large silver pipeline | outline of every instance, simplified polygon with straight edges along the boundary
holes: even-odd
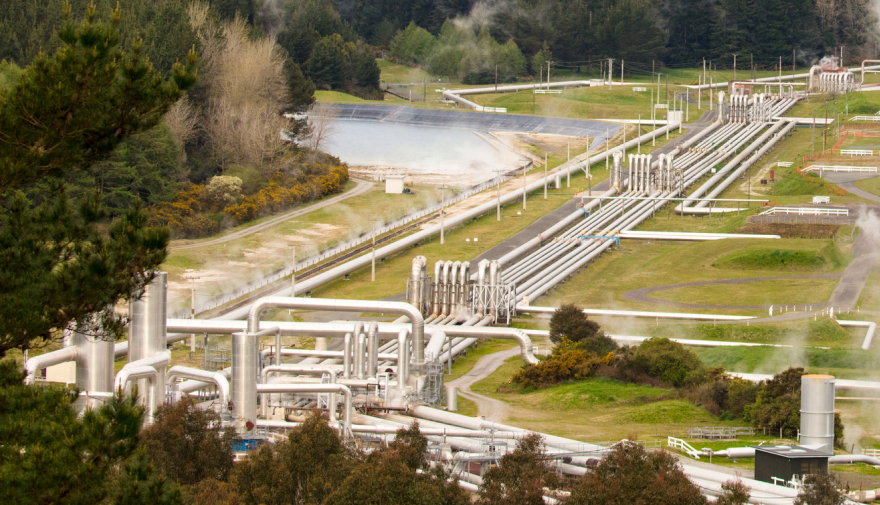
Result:
[[[97,337],[92,337],[73,330],[70,335],[70,345],[77,349],[74,361],[76,365],[76,385],[82,392],[113,392],[114,368],[114,340]],[[103,404],[103,399],[94,397],[84,396],[81,402],[77,402],[78,407],[91,408],[98,408]]]
[[[24,382],[27,386],[35,383],[35,377],[38,370],[59,364],[76,360],[78,352],[77,347],[66,347],[61,349],[37,356],[28,359],[25,366],[26,376]]]
[[[495,294],[496,290],[496,285],[498,278],[498,269],[499,265],[497,260],[491,260],[489,268],[489,294],[488,314],[495,316],[496,312],[496,298]]]
[[[445,261],[443,268],[442,276],[443,292],[443,297],[441,315],[443,317],[451,315],[449,300],[450,296],[450,286],[449,281],[450,271],[453,265],[453,261]]]
[[[338,278],[359,268],[370,264],[372,255],[368,253],[356,258],[345,262],[318,275],[297,283],[296,288],[296,293],[305,293],[327,282]],[[638,138],[627,141],[624,145],[619,145],[607,151],[602,152],[582,162],[563,165],[559,170],[555,171],[553,175],[565,175],[569,173],[580,173],[588,163],[592,164],[602,160],[616,152],[635,147],[638,142],[644,142],[679,127],[678,123],[673,123],[647,133]],[[387,256],[420,242],[433,235],[439,233],[440,228],[439,224],[394,242],[377,250],[376,255]],[[497,202],[492,200],[447,219],[446,224],[447,228],[457,225],[494,210]],[[245,316],[250,310],[249,306],[244,306],[221,316],[222,319],[237,319]],[[522,187],[501,196],[501,205],[520,199],[523,193]],[[529,193],[544,187],[542,178],[526,185],[525,192]],[[290,293],[289,286],[277,291],[278,295]]]
[[[261,373],[261,384],[268,384],[269,375],[276,373],[287,373],[299,375],[317,375],[322,376],[325,374],[329,375],[330,384],[336,384],[338,375],[340,371],[333,368],[314,368],[307,366],[292,364],[287,365],[269,366],[265,367]],[[329,420],[332,422],[336,420],[336,397],[335,393],[330,393],[328,401],[329,405]],[[268,402],[263,396],[263,418],[267,417],[268,406]]]
[[[177,365],[170,367],[166,373],[166,383],[173,383],[177,378],[188,379],[210,382],[216,386],[220,396],[220,403],[223,410],[228,409],[230,396],[230,387],[228,379],[221,373]]]
[[[146,403],[145,410],[144,424],[148,425],[152,424],[156,409],[159,405],[158,398],[164,399],[164,389],[162,392],[161,397],[158,395],[159,373],[155,367],[146,365],[134,366],[127,365],[116,375],[116,388],[125,391],[129,382],[136,379],[143,379],[147,381],[147,386],[144,394]],[[164,379],[160,382],[164,383]]]
[[[129,303],[129,310],[130,320],[128,330],[128,363],[133,364],[161,353],[166,352],[167,346],[166,322],[167,318],[167,272],[155,272],[153,281],[146,286],[136,299]],[[155,366],[158,375],[152,385],[156,398],[152,402],[157,405],[164,402],[165,386],[165,369],[167,364]],[[138,382],[138,396],[141,401],[147,401],[148,387],[145,379]]]
[[[468,306],[468,298],[469,290],[468,292],[469,273],[470,261],[465,261],[461,263],[459,274],[459,299],[458,304],[460,313],[465,314],[469,313]]]
[[[347,333],[344,335],[343,358],[343,377],[347,379],[351,378],[352,335],[351,333]]]
[[[439,317],[442,303],[441,295],[442,297],[441,279],[443,266],[446,264],[441,260],[435,263],[433,283],[433,304],[431,316],[433,318]]]
[[[345,426],[351,426],[352,406],[352,393],[350,388],[341,384],[257,384],[255,393],[307,393],[311,394],[324,393],[334,393],[343,395],[345,403],[344,408],[344,420]]]
[[[377,373],[378,361],[378,325],[375,321],[368,325],[367,335],[368,339],[367,361],[366,374],[369,377],[376,377]]]
[[[414,361],[420,365],[424,360],[424,318],[417,308],[407,303],[383,301],[359,300],[349,300],[306,298],[272,297],[265,297],[256,301],[251,307],[248,317],[248,332],[255,333],[259,328],[259,317],[264,310],[271,308],[284,308],[291,309],[341,311],[345,312],[356,311],[381,312],[404,315],[410,318],[413,333]]]
[[[461,261],[455,261],[452,266],[450,273],[450,282],[449,303],[450,308],[449,315],[458,315],[459,308],[458,303],[458,275],[461,264]]]

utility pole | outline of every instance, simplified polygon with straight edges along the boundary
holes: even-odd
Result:
[[[500,189],[501,175],[503,171],[497,169],[493,171],[496,172],[497,176],[496,192],[497,198],[496,211],[497,209],[497,221],[500,222],[501,218],[500,194]]]
[[[736,59],[737,55],[735,53],[733,56],[733,80],[735,83],[736,79]]]
[[[828,112],[827,103],[826,101],[825,108],[825,121],[824,125],[823,146],[823,154],[826,149],[827,135],[827,126]]]
[[[622,58],[621,63],[621,74],[620,81],[622,85],[624,81],[624,61]]]
[[[570,163],[570,140],[567,145],[567,163]],[[570,170],[571,169],[567,170],[567,188],[570,188]],[[587,137],[587,150],[589,147],[589,137]]]
[[[783,93],[781,78],[782,76],[782,59],[780,55],[779,60],[779,79],[778,77],[779,83],[779,98],[782,99]]]
[[[373,245],[371,251],[370,249],[370,254],[372,257],[370,261],[371,268],[370,269],[370,282],[376,282],[376,223],[377,222],[373,221],[373,231],[370,232],[370,237],[373,241]]]
[[[612,88],[613,74],[613,58],[609,58],[608,61],[609,77],[608,82],[609,80],[609,92]]]
[[[441,194],[440,224],[441,225],[440,236],[440,244],[443,245],[445,237],[444,236],[444,219],[445,197],[445,192],[447,188],[447,185],[443,185],[441,188],[442,193]]]
[[[537,88],[537,86],[533,86],[533,103],[532,114],[535,115],[535,100]]]
[[[793,49],[793,58],[792,63],[793,61],[792,68],[793,76],[795,75],[796,71],[796,51],[797,50]]]
[[[523,201],[522,199],[523,207],[524,212],[526,209],[526,174],[528,166],[532,164],[530,163],[531,164],[527,165],[523,168]]]
[[[698,110],[701,110],[701,101],[702,89],[702,85],[705,84],[705,81],[700,81],[699,76],[698,77],[698,82],[700,82],[700,84],[698,88]]]
[[[546,151],[545,153],[545,161],[544,166],[545,164],[544,183],[544,198],[546,201],[547,197],[547,185],[548,163],[548,157]]]
[[[706,61],[704,56],[703,61],[703,81],[705,84],[706,80]]]
[[[815,136],[816,114],[816,110],[818,110],[814,108],[813,118],[812,131],[812,137],[811,141],[812,149],[812,153],[815,154]]]
[[[667,72],[665,81],[666,81],[665,97],[667,106],[667,112],[668,110],[669,99],[668,88],[668,74]]]
[[[652,93],[651,98],[651,112],[652,126],[655,131],[656,129],[656,110],[654,106],[653,99],[653,86],[651,92]],[[656,135],[652,137],[652,146],[655,146],[656,136]],[[653,74],[652,77],[653,79]]]
[[[496,63],[495,68],[495,91],[497,94],[498,80],[498,66]]]
[[[640,150],[641,140],[640,142],[641,134],[641,115],[640,113],[638,119],[637,140],[638,138],[637,145],[637,153],[640,154]]]
[[[295,292],[296,284],[296,245],[292,245],[292,266],[291,289],[291,298],[296,296]]]

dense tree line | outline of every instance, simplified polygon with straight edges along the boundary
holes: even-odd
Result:
[[[731,66],[733,53],[739,55],[739,68],[748,68],[750,58],[763,67],[771,67],[781,56],[785,65],[791,65],[792,51],[796,51],[799,65],[811,63],[828,54],[839,54],[839,46],[846,46],[846,58],[876,57],[877,42],[873,28],[876,18],[867,0],[850,0],[834,3],[818,0],[667,0],[658,3],[645,0],[516,0],[505,2],[486,0],[473,2],[450,0],[333,0],[343,19],[349,22],[355,31],[376,45],[388,47],[394,32],[403,29],[411,22],[437,35],[445,20],[458,18],[475,33],[485,25],[500,44],[512,40],[529,60],[547,43],[556,60],[574,66],[605,58],[615,58],[643,64],[656,60],[667,64],[697,66],[704,57]],[[537,74],[537,69],[530,66],[530,73]]]

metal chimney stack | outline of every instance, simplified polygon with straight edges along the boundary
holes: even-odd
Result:
[[[109,393],[114,391],[114,348],[115,344],[113,340],[99,336],[92,336],[83,334],[73,329],[70,335],[70,345],[77,347],[76,366],[76,384],[80,391],[87,393]],[[100,408],[104,399],[87,397],[77,402],[79,406],[90,409]]]
[[[804,446],[820,446],[816,449],[832,455],[834,444],[835,377],[828,375],[803,375],[801,381],[801,415],[800,444]]]

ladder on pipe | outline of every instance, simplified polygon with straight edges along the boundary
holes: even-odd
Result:
[[[700,459],[698,455],[702,454],[701,451],[698,451],[688,443],[681,439],[669,436],[667,439],[667,447],[672,447],[680,450],[691,456],[696,459]]]

